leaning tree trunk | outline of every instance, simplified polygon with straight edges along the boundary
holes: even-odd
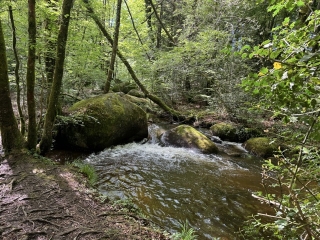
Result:
[[[1,21],[0,19],[0,75],[0,127],[2,140],[2,144],[5,151],[7,153],[13,150],[20,150],[23,146],[23,138],[19,130],[13,110],[10,95],[9,85],[8,70],[6,54],[6,50]]]
[[[168,106],[159,98],[157,96],[150,93],[148,91],[140,81],[137,77],[134,71],[129,63],[126,59],[118,49],[117,54],[120,59],[126,67],[132,78],[139,87],[144,94],[148,98],[160,107],[165,111],[169,113],[175,118],[179,120],[185,120],[185,116],[184,116],[177,111],[173,109]],[[99,19],[95,14],[91,6],[89,5],[88,0],[83,0],[88,11],[90,15],[97,25],[112,47],[114,42],[110,34],[108,33],[103,25]]]
[[[160,35],[161,33],[161,27],[164,30],[170,42],[174,45],[176,45],[176,44],[174,39],[164,25],[161,19],[161,17],[157,12],[156,8],[153,3],[152,0],[148,0],[150,4],[150,6],[151,6],[160,26]]]
[[[122,1],[123,0],[118,0],[117,6],[116,17],[116,24],[114,36],[114,40],[113,42],[111,58],[107,76],[106,84],[105,85],[104,92],[107,93],[109,92],[112,78],[114,71],[114,66],[116,58],[118,46],[119,33],[120,29],[121,8]]]
[[[129,14],[132,25],[133,28],[136,34],[141,45],[143,46],[144,44],[136,27],[134,19],[132,15],[131,11],[127,2],[127,0],[124,0],[124,2],[128,11],[128,15]],[[146,50],[146,53],[145,53],[148,58],[148,59],[151,63],[152,58],[151,57]]]
[[[62,8],[61,21],[58,37],[57,44],[57,48],[55,68],[53,82],[51,89],[48,107],[45,119],[44,128],[40,145],[40,151],[42,155],[49,151],[52,143],[52,131],[57,112],[56,114],[58,99],[62,84],[66,46],[68,34],[68,30],[70,18],[70,14],[73,4],[73,0],[64,0]]]
[[[28,19],[29,28],[28,26],[29,37],[28,50],[27,74],[27,80],[26,78],[27,86],[27,99],[28,119],[29,123],[28,124],[28,131],[27,148],[31,150],[31,149],[35,150],[37,142],[37,134],[36,115],[35,96],[34,92],[35,88],[35,72],[36,50],[36,27],[35,4],[35,0],[29,0],[28,3],[29,6]]]

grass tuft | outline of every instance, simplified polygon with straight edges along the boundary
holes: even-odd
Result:
[[[195,235],[195,231],[190,225],[188,221],[186,219],[186,222],[180,224],[181,230],[181,232],[175,233],[172,236],[172,240],[195,240],[197,239],[197,235]]]
[[[93,166],[89,164],[81,162],[82,161],[77,160],[73,162],[72,161],[72,165],[78,168],[78,171],[82,174],[86,176],[90,185],[93,186],[95,185],[98,179],[98,176]]]

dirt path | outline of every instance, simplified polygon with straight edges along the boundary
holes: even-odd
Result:
[[[149,222],[114,206],[100,203],[93,195],[92,191],[88,190],[76,174],[71,173],[69,169],[64,166],[51,164],[47,161],[34,159],[26,154],[20,154],[6,158],[0,157],[0,240],[28,240],[71,239],[75,240],[80,239],[84,239],[88,240],[93,239],[167,239],[163,234],[152,229]]]

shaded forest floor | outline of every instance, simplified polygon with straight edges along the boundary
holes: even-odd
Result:
[[[96,239],[168,239],[163,233],[156,231],[146,219],[139,217],[111,204],[101,203],[95,195],[94,191],[90,190],[86,187],[85,180],[81,178],[78,174],[72,172],[68,166],[56,165],[47,160],[34,159],[33,157],[26,154],[16,154],[6,158],[0,156],[0,239],[7,240],[13,240],[17,239],[22,240],[30,239],[34,240],[65,239]]]

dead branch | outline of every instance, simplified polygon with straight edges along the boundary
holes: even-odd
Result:
[[[252,194],[252,198],[253,196],[254,198],[260,200],[258,201],[264,202],[272,206],[273,205],[278,207],[282,206],[277,202],[273,201],[262,197],[260,197],[254,194]]]

